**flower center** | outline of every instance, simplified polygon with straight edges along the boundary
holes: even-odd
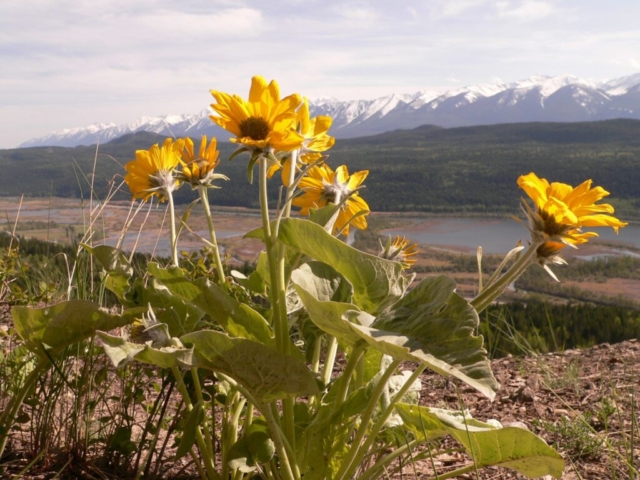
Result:
[[[566,234],[568,230],[576,227],[574,226],[566,225],[556,222],[555,217],[544,210],[539,210],[538,213],[543,222],[542,231],[551,236],[560,235],[560,236]]]
[[[154,175],[149,175],[149,182],[150,188],[147,190],[154,191],[158,191],[162,194],[164,193],[173,191],[175,189],[176,183],[175,179],[171,170],[164,170],[162,169],[157,171]]]
[[[345,198],[351,194],[351,190],[347,186],[347,182],[343,183],[339,182],[336,175],[334,178],[332,183],[328,183],[323,180],[323,185],[324,187],[322,197],[331,203],[338,204]]]
[[[257,141],[266,139],[270,129],[268,124],[263,118],[252,116],[242,121],[241,121],[239,126],[242,137],[248,137],[252,139]]]

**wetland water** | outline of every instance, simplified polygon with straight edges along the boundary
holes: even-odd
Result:
[[[508,218],[406,218],[407,226],[389,229],[381,233],[391,235],[403,235],[413,242],[430,245],[444,249],[462,251],[471,253],[475,252],[478,246],[483,246],[483,253],[494,254],[503,254],[514,248],[520,239],[525,245],[529,237],[529,232],[523,224]],[[617,236],[612,228],[595,228],[591,229],[599,234],[598,243],[606,242],[611,247],[600,247],[601,253],[582,255],[587,259],[596,255],[602,256],[611,255],[628,255],[640,257],[639,253],[633,250],[640,249],[640,225],[633,224],[621,229]],[[583,246],[573,255],[581,257],[580,252],[587,246]]]

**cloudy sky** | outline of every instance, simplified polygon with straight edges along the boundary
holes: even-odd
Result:
[[[364,1],[335,0],[0,0],[0,148],[11,148],[28,139],[65,128],[82,127],[94,123],[128,123],[141,116],[174,113],[197,113],[211,103],[210,88],[247,95],[252,74],[278,79],[283,93],[297,92],[310,97],[333,97],[343,100],[374,98],[392,93],[406,93],[484,83],[510,82],[537,74],[554,75],[568,73],[596,81],[634,74],[640,71],[640,1],[634,0],[378,0]]]

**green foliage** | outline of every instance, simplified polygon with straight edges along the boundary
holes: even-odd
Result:
[[[545,421],[536,421],[534,425],[550,433],[553,437],[553,445],[561,451],[566,452],[573,457],[597,457],[606,445],[602,438],[596,434],[583,415],[579,414],[572,419],[562,415],[561,419],[555,422]]]
[[[640,311],[622,306],[602,306],[590,304],[554,304],[530,298],[526,303],[518,302],[489,307],[487,315],[481,315],[480,332],[487,338],[488,350],[496,357],[512,354],[519,355],[523,353],[523,349],[514,342],[515,337],[526,344],[525,350],[542,353],[564,349],[585,348],[601,343],[616,343],[626,340],[640,337]]]
[[[438,213],[513,213],[521,195],[514,180],[534,168],[539,176],[576,185],[598,172],[598,183],[616,195],[613,203],[623,208],[617,212],[638,215],[637,186],[640,182],[640,172],[637,166],[640,156],[640,120],[610,120],[599,122],[569,123],[529,123],[444,129],[428,127],[390,132],[369,137],[340,140],[332,150],[332,155],[348,165],[351,171],[368,170],[366,200],[374,211],[422,211]],[[73,169],[74,162],[84,172],[92,171],[96,147],[36,147],[27,149],[0,150],[0,195],[32,195],[79,196],[79,189]],[[121,167],[109,157],[124,163],[133,158],[133,150],[164,141],[163,137],[143,132],[129,136],[123,144],[117,140],[100,146],[95,183],[99,196],[107,190],[109,180],[121,172]],[[231,178],[234,187],[212,197],[213,203],[220,205],[258,207],[254,187],[246,182],[246,165],[243,161],[222,162],[216,170]],[[177,191],[177,203],[189,203],[194,197],[187,188]],[[235,148],[234,144],[220,142],[221,158],[228,158]],[[278,198],[279,186],[273,181],[268,188],[273,202]],[[130,197],[126,191],[121,198]]]
[[[550,475],[560,479],[564,469],[564,462],[561,456],[535,435],[527,430],[517,427],[503,427],[475,420],[462,413],[413,405],[399,404],[397,408],[406,425],[417,436],[423,436],[427,439],[434,438],[449,434],[464,446],[478,468],[486,466],[504,466],[515,470],[531,478]]]

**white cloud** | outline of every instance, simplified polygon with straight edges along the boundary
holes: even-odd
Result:
[[[483,6],[488,0],[440,0],[431,5],[431,14],[432,18],[437,19],[451,17],[457,17],[471,9]]]
[[[363,26],[374,23],[378,20],[379,14],[366,3],[345,3],[336,5],[333,9],[335,13],[352,24],[360,26]]]
[[[125,123],[144,115],[198,112],[210,102],[210,87],[246,96],[252,74],[278,79],[283,93],[296,91],[302,94],[344,99],[369,98],[398,93],[487,82],[494,76],[508,82],[537,73],[571,73],[585,78],[620,77],[638,71],[640,2],[586,2],[575,8],[569,0],[371,0],[173,0],[0,0],[0,118],[0,124],[11,126],[0,130],[0,148],[55,130],[98,122]],[[544,28],[534,21],[544,17]]]
[[[555,8],[550,2],[539,0],[524,0],[514,5],[514,3],[509,1],[504,0],[494,3],[499,17],[510,18],[525,21],[532,21],[541,19],[550,15],[555,12]]]

